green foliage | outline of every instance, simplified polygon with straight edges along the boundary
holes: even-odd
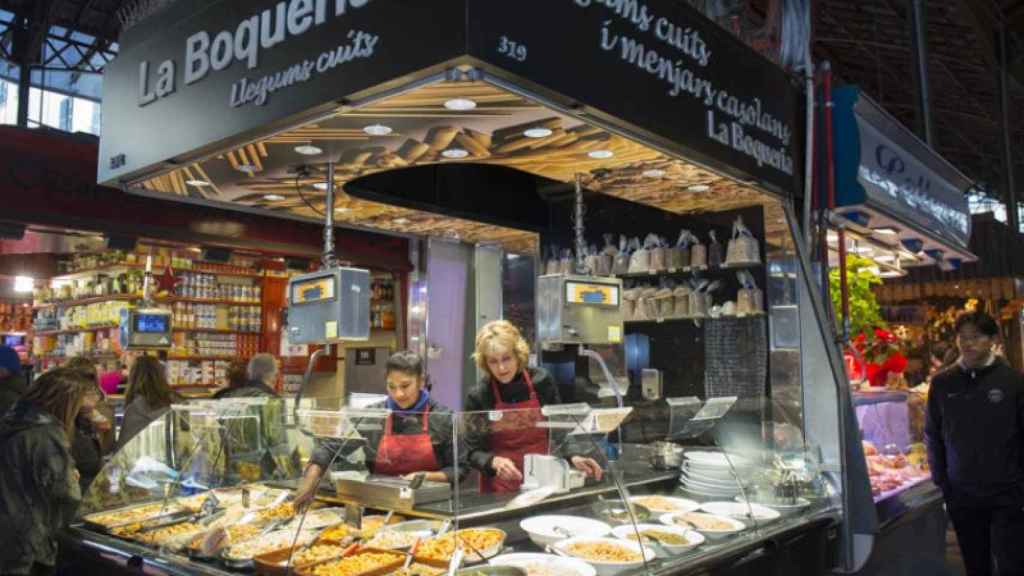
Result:
[[[847,271],[849,294],[849,305],[851,329],[851,338],[861,333],[872,334],[874,327],[884,327],[885,323],[882,318],[878,302],[872,290],[872,286],[881,284],[881,279],[874,271],[876,266],[871,260],[852,254],[847,254]],[[837,324],[841,322],[841,305],[840,272],[838,268],[834,268],[829,271],[830,289]]]

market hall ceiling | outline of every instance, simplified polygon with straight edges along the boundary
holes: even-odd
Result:
[[[438,164],[480,163],[514,169],[568,184],[579,174],[586,189],[680,213],[715,211],[763,204],[767,196],[753,188],[681,160],[672,159],[658,151],[547,108],[531,100],[482,81],[442,82],[435,83],[309,124],[303,125],[142,182],[141,186],[151,192],[238,204],[248,207],[318,218],[324,211],[326,162],[335,160],[335,184],[341,190],[351,181],[383,171]],[[337,221],[389,231],[458,238],[467,241],[497,241],[516,251],[537,252],[536,233],[371,201],[340,192],[334,206]],[[770,238],[786,229],[778,202],[771,202],[772,210],[765,216]],[[516,197],[491,197],[493,204],[518,202]],[[476,105],[471,109],[458,111],[460,99]]]

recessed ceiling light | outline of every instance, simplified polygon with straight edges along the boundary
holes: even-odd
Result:
[[[511,260],[518,259],[520,256],[518,254],[510,253],[506,255],[507,259]]]
[[[322,149],[316,146],[305,144],[307,145],[299,145],[294,148],[295,152],[300,154],[309,156],[318,155],[324,151]]]
[[[686,190],[692,192],[697,193],[706,192],[710,190],[710,186],[703,184],[697,184],[686,187]]]
[[[588,157],[595,159],[605,159],[610,158],[614,156],[613,152],[609,150],[595,150],[588,153]]]
[[[258,168],[254,165],[250,164],[239,164],[236,169],[243,172],[252,173],[257,172]]]
[[[211,186],[210,182],[203,180],[194,179],[185,180],[185,184],[193,186],[200,187]]]
[[[392,133],[393,129],[391,127],[379,124],[373,124],[363,128],[364,133],[373,136],[386,136]]]
[[[317,182],[312,184],[312,187],[318,190],[325,191],[328,187],[328,183],[326,182]]]
[[[444,103],[445,108],[456,111],[466,111],[475,109],[477,106],[476,102],[467,98],[455,98],[449,100]]]
[[[409,224],[410,220],[406,218],[397,218],[392,220],[392,223],[399,225]]]
[[[642,172],[642,176],[649,178],[660,178],[665,176],[666,172],[660,169],[650,169]]]
[[[450,148],[442,152],[442,156],[452,159],[460,159],[469,156],[469,152],[463,149],[457,148]]]
[[[537,127],[528,129],[523,132],[524,136],[531,138],[543,138],[552,135],[553,131],[550,129],[542,127]]]
[[[335,208],[335,213],[345,213],[351,211],[351,208],[347,207],[339,207]]]
[[[873,229],[874,233],[885,235],[898,235],[898,231],[894,228],[890,227],[881,227]]]
[[[280,201],[285,199],[285,197],[281,195],[277,194],[265,194],[263,197],[264,200],[271,201]]]

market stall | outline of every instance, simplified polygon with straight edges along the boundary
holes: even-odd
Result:
[[[263,2],[247,14],[222,1],[197,13],[184,1],[125,32],[120,57],[109,73],[100,178],[169,197],[199,194],[209,202],[326,217],[325,266],[291,294],[291,317],[361,272],[333,266],[332,218],[403,234],[497,243],[529,255],[557,245],[557,269],[545,262],[534,293],[537,363],[563,371],[564,404],[437,415],[352,408],[346,397],[308,396],[278,412],[270,406],[214,403],[180,406],[154,426],[148,442],[117,456],[92,489],[81,519],[66,540],[85,565],[145,565],[147,572],[220,574],[250,567],[318,574],[392,573],[408,562],[419,573],[453,564],[525,562],[514,553],[534,553],[530,573],[739,574],[775,569],[819,573],[835,566],[856,568],[865,552],[853,535],[869,537],[874,519],[848,391],[840,385],[842,362],[830,344],[802,245],[794,233],[793,195],[799,186],[798,97],[787,76],[684,4],[667,1],[616,7],[591,2],[501,4],[447,0],[429,5],[381,1],[314,5]],[[449,484],[367,475],[383,456],[366,438],[390,427],[396,417],[422,418],[425,427],[451,430],[453,463],[491,434],[531,438],[519,491],[482,491],[476,469]],[[331,473],[317,500],[327,509],[296,515],[274,490],[292,488],[313,445],[335,446]],[[345,321],[302,324],[300,336],[322,330],[330,340],[350,328]],[[566,462],[583,454],[599,463],[603,477],[585,478]],[[427,521],[375,532],[387,512]],[[474,376],[433,384],[466,393]],[[646,354],[631,382],[627,356]],[[255,45],[257,24],[274,37]],[[317,542],[292,558],[290,547]]]
[[[909,390],[904,372],[910,347],[907,330],[884,329],[874,293],[888,290],[909,274],[928,267],[941,274],[977,260],[970,249],[971,221],[966,196],[970,181],[854,86],[844,86],[827,95],[833,104],[824,123],[830,137],[824,157],[835,177],[829,195],[835,208],[823,244],[833,276],[832,289],[839,321],[849,331],[848,374],[856,389],[853,396],[881,530],[874,554],[863,573],[885,573],[898,568],[892,559],[909,546],[920,551],[920,556],[907,561],[906,567],[922,561],[942,564],[945,545],[945,514],[940,491],[930,481],[923,435],[927,383]],[[873,318],[856,318],[857,313]]]

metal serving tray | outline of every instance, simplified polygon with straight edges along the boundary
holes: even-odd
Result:
[[[431,502],[446,501],[451,498],[451,485],[444,483],[425,481],[417,488],[411,488],[410,481],[390,476],[369,476],[365,480],[339,479],[335,481],[336,496],[340,499],[350,499],[366,507],[393,510],[410,510],[417,506]]]

